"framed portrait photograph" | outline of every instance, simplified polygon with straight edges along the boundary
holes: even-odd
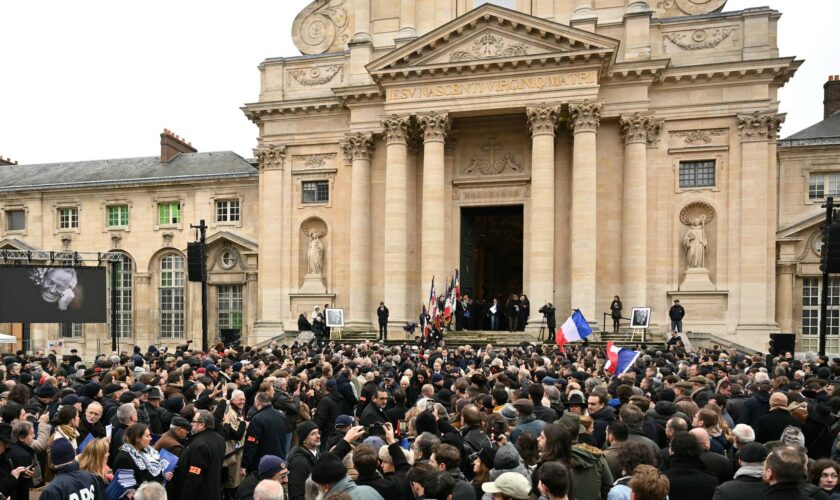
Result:
[[[651,307],[633,307],[631,314],[631,328],[645,329],[649,327],[650,313]]]
[[[340,328],[344,327],[344,322],[343,309],[326,309],[325,313],[326,315],[326,326],[331,328],[335,327]]]
[[[0,323],[106,323],[106,268],[97,267],[42,266],[0,266]]]

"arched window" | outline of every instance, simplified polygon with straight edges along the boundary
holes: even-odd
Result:
[[[123,254],[122,259],[116,266],[117,278],[116,276],[118,303],[116,304],[117,322],[117,333],[120,338],[128,338],[132,337],[133,329],[133,324],[132,320],[133,316],[133,263],[131,259],[128,255]]]
[[[184,290],[185,286],[184,257],[174,254],[169,254],[161,258],[160,265],[159,298],[160,322],[160,334],[162,338],[184,338]]]

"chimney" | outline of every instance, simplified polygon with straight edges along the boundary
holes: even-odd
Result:
[[[3,158],[5,157],[0,156],[0,166],[9,166],[16,165],[19,163],[16,161],[14,161],[8,158]]]
[[[824,85],[824,119],[840,111],[840,75],[829,75],[828,81]]]
[[[166,163],[181,153],[194,153],[198,151],[192,145],[169,130],[164,128],[164,132],[160,134],[161,140],[160,144],[161,148],[160,159],[161,163]]]

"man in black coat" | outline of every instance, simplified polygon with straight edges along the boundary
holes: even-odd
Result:
[[[389,421],[384,412],[384,409],[388,402],[389,397],[387,389],[377,389],[374,393],[371,403],[364,410],[361,415],[360,424],[367,428],[376,423],[383,424]]]
[[[188,445],[181,453],[172,481],[169,485],[169,495],[174,498],[185,499],[222,500],[222,476],[221,472],[225,454],[225,440],[215,429],[215,419],[212,413],[207,410],[198,410],[192,421],[192,436]]]
[[[555,309],[552,303],[548,303],[538,310],[545,316],[546,324],[548,331],[548,335],[549,335],[547,340],[554,341],[555,337],[556,320],[555,315]]]
[[[708,473],[700,459],[702,451],[700,446],[695,437],[686,432],[679,432],[673,437],[670,448],[672,454],[669,460],[669,466],[665,473],[669,480],[670,484],[669,498],[684,500],[708,500],[712,498],[717,484],[717,479]],[[804,469],[800,469],[800,474]]]
[[[740,500],[760,498],[767,486],[763,481],[763,463],[768,454],[768,450],[763,444],[752,442],[742,446],[739,451],[739,467],[734,479],[718,486],[714,496],[714,500]]]
[[[384,304],[384,302],[380,302],[379,306],[377,309],[377,313],[379,329],[379,337],[384,341],[387,337],[387,325],[389,317],[389,312],[388,308]]]
[[[533,413],[536,418],[547,423],[552,423],[558,419],[559,417],[556,411],[553,408],[542,405],[542,401],[545,393],[543,386],[539,383],[528,385],[528,396],[533,403],[534,407]]]
[[[804,500],[805,498],[800,492],[799,483],[802,478],[806,457],[792,446],[776,447],[768,456],[764,464],[764,478],[769,485],[761,498],[765,500]]]
[[[769,408],[770,390],[771,386],[769,381],[762,381],[754,384],[755,392],[744,404],[744,410],[741,419],[738,423],[743,423],[755,428],[759,418],[765,415],[769,412]]]
[[[784,430],[788,426],[793,426],[801,429],[802,423],[788,411],[787,407],[788,401],[786,395],[780,392],[776,392],[771,395],[769,399],[770,410],[767,414],[759,418],[753,427],[755,431],[755,441],[761,443],[779,440]]]
[[[337,385],[335,379],[331,379],[326,382],[327,395],[321,399],[316,409],[314,421],[318,426],[323,437],[322,441],[324,444],[321,451],[325,451],[324,447],[327,442],[330,435],[334,432],[336,419],[342,414],[343,404],[343,399],[337,392]]]
[[[602,391],[598,391],[590,394],[587,399],[587,405],[589,414],[593,420],[593,429],[592,436],[596,443],[597,447],[602,448],[606,440],[606,432],[607,428],[612,422],[616,420],[615,409],[607,404],[607,394]]]
[[[682,332],[682,320],[685,315],[685,310],[680,303],[678,299],[675,299],[672,306],[669,310],[669,317],[671,321],[671,331]]]
[[[295,431],[297,435],[299,444],[288,453],[287,465],[289,470],[288,493],[290,500],[305,500],[306,486],[306,481],[314,469],[316,456],[321,445],[321,436],[317,425],[312,422],[301,422]],[[361,433],[361,428],[357,427],[352,437],[354,441]],[[349,437],[353,429],[347,433]],[[338,447],[344,441],[339,441]]]
[[[267,393],[261,392],[255,398],[255,407],[257,411],[251,419],[247,429],[243,453],[242,468],[247,472],[252,472],[257,469],[260,457],[267,455],[275,455],[282,458],[286,456],[285,441],[285,435],[286,421],[282,414],[273,408],[270,397]]]

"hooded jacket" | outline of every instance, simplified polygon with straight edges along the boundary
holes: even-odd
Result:
[[[606,431],[609,424],[616,420],[615,409],[607,404],[606,406],[600,410],[590,415],[593,420],[593,430],[592,435],[598,447],[603,447],[606,440]]]
[[[614,480],[602,451],[592,446],[584,444],[575,444],[572,448],[573,486],[576,500],[598,500],[606,498],[613,484]]]
[[[326,500],[334,497],[342,493],[346,493],[354,500],[384,500],[382,496],[374,489],[368,486],[361,486],[356,484],[349,476],[346,476],[333,485],[329,492],[323,499]]]
[[[745,401],[744,410],[738,423],[744,423],[754,428],[760,418],[769,412],[769,406],[770,392],[758,392]]]
[[[674,417],[681,417],[691,427],[689,419],[685,413],[681,412],[675,403],[663,400],[656,403],[654,409],[649,410],[647,414],[653,417],[657,425],[658,434],[657,445],[661,448],[668,446],[667,436],[665,432],[668,420]]]

